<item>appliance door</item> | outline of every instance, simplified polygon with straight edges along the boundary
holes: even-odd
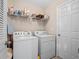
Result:
[[[29,39],[31,38],[30,37],[28,38],[22,39],[24,38],[20,39],[22,38],[16,38],[20,40],[14,41],[14,45],[13,48],[14,46],[13,53],[14,51],[13,55],[13,58],[16,59],[37,59],[38,55],[38,39],[34,38]]]
[[[41,58],[42,59],[49,59],[55,56],[55,36],[44,36],[43,38],[43,36],[39,38],[39,46],[40,46],[39,50]]]

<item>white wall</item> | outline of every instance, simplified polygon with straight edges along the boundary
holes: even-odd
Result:
[[[29,9],[31,13],[35,13],[39,14],[40,13],[44,13],[44,10],[41,8],[31,3],[30,3],[26,0],[8,0],[8,7],[12,5],[14,5],[14,8],[17,9],[22,9],[27,8],[28,11]]]
[[[25,21],[27,20],[25,18],[13,17],[8,17],[8,23],[9,21],[14,28],[14,31],[34,31],[40,29],[40,26],[36,21],[34,22]],[[8,0],[8,7],[13,4],[14,5],[15,9],[22,9],[27,8],[27,10],[30,10],[30,14],[31,13],[41,14],[39,13],[44,14],[44,10],[43,9],[29,3],[27,3],[23,0],[15,0],[14,3],[12,2],[14,1]]]
[[[57,20],[56,22],[57,16],[57,6],[61,4],[62,2],[63,4],[63,0],[55,0],[55,1],[51,3],[53,4],[50,4],[48,8],[46,10],[46,14],[50,16],[49,22],[48,22],[46,26],[46,30],[51,34],[56,34]]]
[[[14,3],[15,9],[22,9],[26,7],[29,11],[30,9],[31,14],[32,13],[40,14],[38,13],[44,14],[45,13],[50,16],[50,18],[45,28],[50,34],[56,34],[56,21],[57,23],[56,19],[58,17],[56,17],[57,15],[57,11],[56,10],[58,5],[62,3],[64,1],[62,0],[56,0],[50,4],[46,10],[43,10],[43,9],[29,3],[23,2],[26,0],[15,0]],[[32,22],[22,21],[22,19],[20,18],[8,18],[8,21],[11,22],[14,27],[15,31],[34,31],[39,29],[40,27],[37,22]],[[8,0],[8,6],[12,4],[13,4],[13,0]]]

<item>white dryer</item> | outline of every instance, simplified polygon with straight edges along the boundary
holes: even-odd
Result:
[[[13,59],[37,59],[38,55],[38,38],[31,35],[33,34],[30,32],[14,32],[13,35],[13,43],[14,41],[13,48]]]
[[[49,59],[55,56],[55,35],[50,35],[45,31],[36,31],[35,30],[34,35],[38,37],[38,45],[39,49],[38,47],[39,52],[38,52],[41,59]]]

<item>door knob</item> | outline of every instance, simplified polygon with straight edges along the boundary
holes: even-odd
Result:
[[[61,36],[61,34],[58,34],[58,36]]]

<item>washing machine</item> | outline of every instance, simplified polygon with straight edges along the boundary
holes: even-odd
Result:
[[[38,38],[31,35],[33,34],[30,32],[14,32],[13,35],[13,59],[37,59],[38,55]]]
[[[41,59],[49,59],[55,56],[55,35],[50,35],[45,31],[35,31],[33,35],[38,37],[38,52]]]

